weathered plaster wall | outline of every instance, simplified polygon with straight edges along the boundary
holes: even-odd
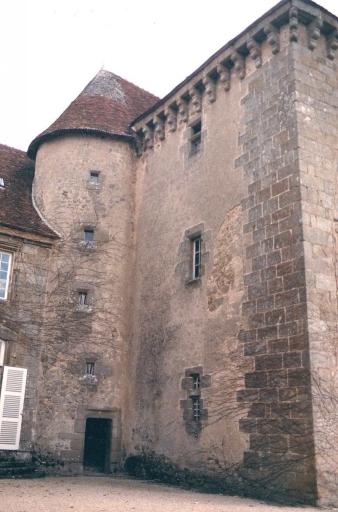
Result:
[[[44,452],[51,451],[55,457],[76,464],[75,469],[81,466],[83,455],[85,425],[87,416],[113,419],[112,462],[119,462],[121,446],[121,419],[123,411],[127,366],[126,362],[129,315],[130,283],[133,254],[132,244],[134,203],[133,198],[134,168],[133,162],[134,152],[127,143],[109,138],[82,136],[65,136],[42,144],[37,156],[34,190],[36,204],[49,224],[61,235],[61,240],[52,253],[44,329],[45,346],[42,356],[42,366],[43,378],[39,386],[40,402],[38,447]],[[88,291],[88,306],[78,307],[78,295],[81,290]],[[93,362],[95,366],[95,376],[84,376],[86,362]],[[84,242],[84,228],[94,229],[94,242]],[[90,171],[99,171],[99,183],[91,183],[89,179]]]
[[[325,38],[321,35],[313,52],[304,45],[293,48],[297,96],[296,100],[300,170],[304,247],[306,275],[306,299],[307,303],[314,426],[314,432],[319,503],[323,505],[337,505],[338,485],[337,467],[338,463],[338,453],[337,449],[338,429],[337,322],[337,236],[336,228],[338,215],[337,208],[338,115],[338,62],[327,59],[327,50]],[[306,33],[301,35],[305,41]]]
[[[200,469],[224,467],[242,460],[246,436],[239,432],[235,409],[237,385],[244,375],[236,355],[237,347],[237,334],[242,328],[241,304],[244,292],[243,275],[243,250],[241,236],[241,202],[243,195],[242,175],[234,166],[234,161],[238,156],[238,125],[241,114],[241,84],[235,76],[230,91],[226,93],[219,82],[216,102],[212,103],[204,96],[201,116],[195,112],[191,104],[189,122],[179,121],[176,132],[167,132],[165,140],[155,143],[155,147],[140,159],[138,171],[137,220],[137,257],[134,304],[135,316],[131,354],[130,397],[126,442],[127,455],[138,452],[143,449],[165,455],[183,465]],[[202,417],[200,426],[191,420],[190,389],[186,379],[196,366],[202,377],[201,393],[202,405]],[[191,282],[192,247],[191,238],[197,232],[201,232],[203,275],[199,281]],[[200,153],[190,156],[190,126],[200,118],[202,122],[202,144]]]
[[[28,369],[20,444],[20,450],[27,451],[31,450],[36,438],[37,430],[38,397],[38,384],[40,376],[40,363],[41,345],[40,338],[42,322],[42,316],[46,291],[49,260],[51,246],[46,239],[39,239],[39,237],[24,239],[20,234],[13,231],[3,229],[0,239],[0,247],[5,251],[12,253],[12,271],[8,297],[6,301],[0,300],[0,339],[6,342],[5,358],[4,364],[8,366],[15,366]],[[2,366],[0,371],[2,375]]]

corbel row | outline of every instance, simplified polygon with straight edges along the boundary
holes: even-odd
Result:
[[[189,121],[190,109],[189,105],[191,102],[193,114],[200,114],[202,110],[202,98],[204,92],[211,104],[216,101],[217,89],[217,81],[221,83],[225,92],[229,92],[231,85],[231,77],[233,70],[241,81],[246,77],[246,55],[250,55],[257,69],[262,66],[262,56],[261,43],[251,36],[244,46],[234,51],[223,63],[219,63],[211,74],[206,74],[200,82],[192,86],[184,97],[180,97],[163,111],[160,115],[156,115],[152,120],[142,127],[143,138],[146,147],[151,149],[154,145],[154,141],[161,141],[165,139],[165,127],[167,123],[169,132],[175,132],[179,121],[186,123]],[[323,21],[321,17],[317,17],[307,25],[308,47],[311,51],[315,49],[323,26]],[[277,54],[280,50],[280,33],[278,28],[270,22],[263,30],[273,55]],[[289,12],[289,42],[298,42],[299,33],[299,13],[298,8],[293,6]],[[335,58],[338,47],[338,29],[334,29],[326,38],[327,46],[327,56],[331,61]],[[203,92],[200,88],[203,83]]]
[[[211,103],[216,101],[218,79],[222,85],[225,92],[230,91],[232,67],[242,81],[246,75],[246,65],[245,63],[246,55],[236,50],[226,62],[218,64],[216,70],[218,76],[217,79],[215,71],[213,76],[205,75],[202,80],[204,91],[197,86],[193,86],[189,89],[187,97],[181,97],[174,103],[170,107],[166,107],[160,116],[156,115],[152,121],[148,122],[142,129],[145,146],[148,148],[153,148],[155,141],[163,141],[165,137],[165,122],[169,127],[169,131],[174,132],[177,128],[178,121],[188,123],[190,114],[189,103],[191,103],[193,114],[200,114],[202,110],[203,91]],[[247,44],[247,48],[258,69],[262,64],[261,45],[251,37]]]
[[[324,23],[320,15],[307,25],[308,47],[312,52],[317,47],[317,43],[320,37],[322,28]],[[326,39],[327,57],[330,60],[334,60],[338,49],[338,28],[333,28],[332,32],[325,36]],[[298,39],[297,35],[298,23],[298,9],[294,7],[290,10],[290,41],[297,41]]]

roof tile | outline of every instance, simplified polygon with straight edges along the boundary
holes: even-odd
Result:
[[[50,127],[33,140],[28,150],[28,156],[34,158],[40,144],[45,140],[70,132],[78,131],[95,133],[95,132],[128,137],[133,135],[129,125],[134,119],[147,110],[158,101],[157,97],[114,74],[107,71],[100,71],[82,92]]]
[[[59,237],[43,222],[32,203],[32,184],[34,176],[34,161],[28,158],[25,153],[19,150],[0,144],[0,176],[4,181],[4,187],[0,186],[0,227],[3,226],[29,233],[55,238]]]

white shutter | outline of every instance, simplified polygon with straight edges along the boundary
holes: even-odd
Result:
[[[27,369],[5,366],[4,370],[0,401],[0,449],[5,450],[17,450],[19,446],[22,418],[22,413],[24,401],[27,373]]]

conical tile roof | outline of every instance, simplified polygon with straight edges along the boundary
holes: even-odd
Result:
[[[101,133],[126,137],[132,136],[132,132],[129,126],[131,121],[147,110],[158,101],[157,97],[112,73],[102,70],[94,78],[53,124],[33,140],[28,149],[28,156],[34,158],[41,143],[48,139],[62,135],[68,132],[73,132]]]

